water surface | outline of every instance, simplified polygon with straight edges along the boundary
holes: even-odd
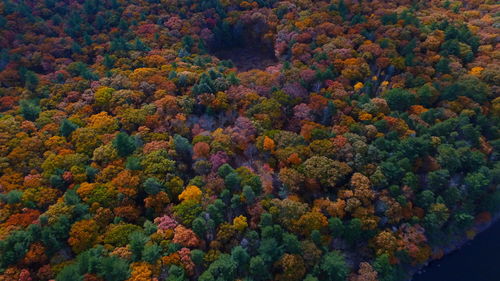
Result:
[[[429,266],[425,268],[421,274],[416,274],[412,281],[500,281],[500,222],[497,222],[487,230],[477,235],[473,240],[468,242],[459,250],[453,252],[440,260],[432,262]]]

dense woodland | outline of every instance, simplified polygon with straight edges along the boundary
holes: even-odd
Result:
[[[147,280],[256,281],[272,280],[303,281],[400,281],[428,261],[442,256],[442,248],[463,237],[474,238],[474,228],[489,221],[500,209],[500,133],[500,47],[500,6],[492,0],[447,1],[289,0],[1,0],[0,5],[0,281],[22,280],[91,281]]]

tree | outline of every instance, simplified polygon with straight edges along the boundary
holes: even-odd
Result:
[[[144,52],[150,51],[150,49],[143,41],[138,38],[137,37],[134,43],[134,49],[140,51],[146,51]]]
[[[25,87],[30,90],[33,91],[35,90],[39,83],[39,80],[37,74],[32,71],[26,71],[25,75],[24,76]]]
[[[193,185],[189,185],[178,197],[179,200],[182,201],[193,201],[198,202],[201,200],[202,196],[202,192],[197,186]]]
[[[339,218],[333,217],[329,219],[328,220],[328,227],[330,231],[334,238],[338,238],[343,237],[344,233],[344,226],[343,222]]]
[[[464,180],[464,182],[467,187],[472,198],[481,198],[487,191],[487,187],[489,186],[490,182],[490,177],[482,171],[477,172],[473,173],[468,173]],[[488,171],[488,168],[484,170]]]
[[[180,157],[186,161],[190,161],[192,158],[193,147],[187,139],[177,134],[174,137],[174,144],[175,150]]]
[[[335,281],[345,281],[349,272],[348,268],[343,255],[339,251],[334,251],[326,254],[322,259],[319,265],[319,272],[320,272],[318,276],[320,280]]]
[[[72,264],[63,268],[56,278],[57,281],[84,280],[85,273],[95,274],[106,280],[115,281],[121,281],[127,279],[130,273],[128,263],[125,261],[115,256],[103,256],[103,247],[100,246],[81,253],[77,257],[75,263]]]
[[[327,218],[320,212],[319,211],[314,209],[314,210],[306,213],[301,216],[296,222],[297,228],[298,228],[300,233],[302,233],[306,235],[310,235],[312,232],[321,230],[325,228],[328,224]]]
[[[246,184],[243,188],[242,194],[245,201],[248,205],[250,205],[254,203],[256,197],[255,193],[251,187],[247,185]]]
[[[334,187],[348,175],[353,170],[345,163],[333,160],[323,156],[313,156],[305,161],[302,166],[303,174],[308,178],[312,179],[316,179],[318,182],[326,187]]]
[[[457,96],[465,96],[470,98],[479,103],[483,103],[488,99],[490,91],[488,85],[486,84],[478,78],[471,75],[461,76],[456,84]]]
[[[21,100],[20,103],[20,111],[23,116],[26,120],[33,121],[37,119],[39,115],[41,110],[39,106],[35,104],[35,101]]]
[[[119,281],[124,280],[128,278],[130,274],[129,266],[126,261],[115,256],[108,257],[103,258],[99,267],[99,274],[106,280],[115,281]]]
[[[169,268],[168,275],[166,281],[182,281],[186,280],[185,272],[183,268],[175,265],[173,265]]]
[[[142,160],[139,157],[129,156],[126,161],[126,168],[129,170],[135,171],[140,170],[142,169],[140,161]]]
[[[163,185],[155,178],[147,178],[143,185],[144,186],[144,190],[147,194],[151,195],[155,195],[159,193],[163,188]]]
[[[165,174],[174,170],[175,161],[169,159],[168,154],[166,150],[161,149],[149,153],[144,155],[141,161],[141,165],[144,169],[144,174],[150,177],[154,177],[161,181],[164,178]]]
[[[201,242],[200,240],[192,230],[185,227],[181,225],[179,225],[175,228],[174,233],[173,242],[176,243],[180,244],[185,247],[195,247],[199,246]]]
[[[393,281],[400,280],[398,272],[396,268],[391,264],[389,260],[389,256],[386,254],[382,254],[384,255],[377,256],[373,264],[373,268],[377,271],[379,278],[380,281]]]
[[[300,254],[301,252],[300,243],[296,235],[289,233],[284,233],[282,238],[283,240],[283,244],[285,248],[285,252],[292,254]]]
[[[68,240],[68,242],[72,248],[75,253],[79,253],[83,251],[92,247],[96,241],[98,234],[98,230],[99,228],[97,224],[94,220],[83,220],[75,223],[71,228],[70,233],[70,237]]]
[[[61,122],[60,131],[61,135],[65,137],[69,137],[73,131],[75,131],[78,127],[78,125],[74,123],[67,119],[65,119]]]
[[[82,281],[84,280],[84,276],[78,272],[78,268],[74,265],[70,265],[65,267],[60,271],[55,280],[58,281]]]
[[[449,212],[448,208],[444,204],[440,203],[435,203],[431,205],[430,204],[429,210],[425,217],[424,218],[424,223],[426,227],[429,231],[439,231],[444,224],[448,221],[450,215]]]
[[[440,165],[445,169],[452,173],[458,172],[461,168],[462,164],[460,160],[460,156],[458,151],[448,144],[443,144],[439,146],[438,147],[438,151],[439,153],[437,159]]]
[[[345,229],[344,234],[344,238],[351,244],[356,244],[362,236],[362,231],[361,226],[362,228],[362,223],[360,219],[356,218],[350,220]]]
[[[151,265],[148,264],[144,262],[136,262],[138,263],[133,263],[131,267],[132,267],[131,277],[127,280],[130,281],[141,281],[150,280],[152,276],[152,274]]]
[[[198,217],[197,218],[193,220],[192,227],[193,230],[197,236],[202,238],[205,237],[206,232],[207,230],[206,221],[204,218]]]
[[[284,254],[277,263],[277,264],[281,269],[283,273],[277,274],[276,279],[279,280],[302,281],[306,272],[306,268],[303,259],[300,255],[288,254]]]
[[[130,245],[130,249],[132,252],[132,256],[133,260],[138,261],[141,259],[144,248],[146,243],[149,239],[144,233],[140,231],[135,231],[137,232],[134,232],[129,235]]]
[[[184,200],[173,208],[175,217],[180,220],[180,222],[186,225],[191,225],[194,219],[196,219],[201,212],[202,208],[199,201],[193,200]]]
[[[225,184],[230,190],[234,191],[238,191],[239,190],[241,181],[241,177],[235,172],[230,172],[224,179]]]
[[[123,247],[129,242],[131,233],[137,232],[141,230],[140,226],[135,225],[131,224],[127,224],[121,223],[123,224],[113,224],[108,227],[108,229],[103,236],[103,243],[110,244],[117,247]]]
[[[392,110],[406,111],[409,107],[415,104],[416,100],[415,95],[407,91],[400,88],[390,89],[385,95],[384,98],[386,99],[389,106]]]
[[[426,84],[417,90],[417,92],[419,103],[420,104],[424,106],[429,107],[433,105],[437,97],[437,90],[430,84]]]
[[[259,281],[262,280],[267,280],[270,278],[270,274],[267,268],[266,264],[261,256],[255,256],[250,259],[249,272],[250,276],[254,279],[253,280]]]
[[[247,219],[245,216],[240,215],[240,216],[234,218],[233,221],[233,225],[236,229],[240,231],[244,231],[248,226]]]
[[[371,265],[367,262],[361,262],[359,266],[359,268],[357,274],[350,279],[350,281],[378,281],[378,276],[377,271],[375,271]]]
[[[310,274],[308,274],[304,279],[303,281],[318,281],[318,279],[312,275]]]
[[[436,65],[436,71],[437,71],[444,74],[450,73],[450,69],[449,66],[450,60],[447,58],[442,57],[438,62]]]
[[[146,245],[143,250],[142,253],[142,259],[147,262],[151,264],[153,264],[160,258],[162,249],[159,245],[155,244],[150,244],[152,245]]]
[[[96,91],[94,95],[95,103],[98,106],[102,107],[106,107],[108,106],[115,91],[115,89],[108,87],[101,87]]]
[[[250,259],[250,255],[248,253],[244,248],[240,246],[237,246],[231,250],[231,257],[237,264],[238,271],[240,275],[244,274],[247,272],[249,264]]]
[[[440,170],[433,171],[428,174],[429,184],[430,188],[436,192],[438,192],[442,190],[448,185],[450,177],[449,171],[444,169],[440,169]]]
[[[235,280],[237,270],[237,266],[236,262],[232,259],[230,255],[226,254],[221,254],[218,259],[214,261],[202,275],[201,275],[199,280],[213,280],[228,281]]]
[[[33,234],[28,231],[20,230],[14,232],[5,239],[0,241],[0,251],[3,253],[0,256],[0,268],[4,269],[11,264],[15,263],[23,257],[29,249],[29,245],[34,239]]]
[[[123,132],[119,132],[113,142],[113,145],[117,151],[119,156],[124,157],[128,156],[129,155],[135,151],[136,147],[135,141],[134,138]]]

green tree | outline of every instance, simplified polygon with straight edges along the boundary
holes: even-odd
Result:
[[[448,58],[444,58],[444,57],[440,59],[436,65],[436,71],[440,72],[441,73],[446,74],[450,73],[450,69],[449,65],[450,61]]]
[[[193,262],[196,266],[200,266],[203,264],[204,260],[205,253],[202,251],[198,249],[195,249],[191,251],[191,258]]]
[[[243,187],[243,191],[242,194],[244,198],[246,203],[249,205],[253,204],[255,200],[256,196],[251,186],[246,185]]]
[[[435,100],[435,95],[434,93],[438,91],[434,88],[434,87],[429,84],[425,84],[425,85],[418,89],[417,93],[418,97],[419,104],[420,104],[426,107],[431,107],[433,104]]]
[[[317,278],[310,274],[308,274],[304,279],[303,281],[318,281],[318,278]]]
[[[70,265],[65,267],[57,274],[57,275],[55,279],[57,281],[82,281],[84,280],[83,275],[79,273],[78,267],[75,265]]]
[[[40,108],[34,101],[22,100],[20,102],[20,111],[23,116],[26,120],[33,121],[35,121],[38,117],[40,113]]]
[[[423,207],[424,209],[428,209],[430,206],[431,205],[435,203],[436,199],[434,192],[433,192],[430,190],[425,190],[418,194],[416,202],[417,202],[419,206]]]
[[[319,272],[318,276],[320,280],[331,281],[343,281],[347,280],[347,275],[349,271],[343,255],[338,251],[332,251],[334,252],[327,253],[322,259],[319,265]]]
[[[343,223],[342,220],[336,217],[333,217],[328,220],[328,227],[330,231],[334,238],[338,238],[343,237],[345,228]]]
[[[132,232],[129,236],[130,244],[129,242],[131,253],[132,251],[132,256],[133,260],[137,261],[141,260],[142,254],[145,247],[146,242],[148,242],[149,238],[144,233],[140,231]]]
[[[284,233],[283,236],[283,244],[285,251],[286,252],[292,254],[300,254],[301,252],[300,243],[296,235],[289,233]]]
[[[139,157],[129,156],[128,158],[127,156],[126,167],[128,169],[134,171],[140,170],[142,169],[141,164],[141,160]]]
[[[433,171],[428,174],[429,185],[432,190],[436,191],[440,191],[444,189],[448,184],[450,179],[450,175],[448,170],[442,169],[434,171]]]
[[[39,83],[39,80],[37,74],[32,71],[26,71],[24,78],[25,87],[30,90],[33,91],[35,90]]]
[[[151,50],[143,41],[138,38],[137,37],[134,43],[134,49],[138,51],[142,51],[147,52]]]
[[[386,254],[382,254],[384,255],[377,256],[373,264],[373,268],[377,271],[379,280],[382,281],[398,281],[398,274],[397,270],[389,261],[389,256]]]
[[[0,252],[2,253],[0,256],[0,270],[5,269],[8,265],[14,264],[26,254],[30,245],[34,240],[33,234],[28,231],[20,230],[14,232],[5,239],[0,241]]]
[[[206,227],[206,223],[205,219],[201,217],[197,217],[197,218],[193,220],[192,227],[193,230],[198,237],[205,237],[206,231],[207,231]]]
[[[187,280],[186,275],[185,277],[185,272],[183,268],[175,265],[173,265],[169,268],[168,275],[166,281],[183,281]]]
[[[253,280],[257,281],[264,280],[269,280],[270,278],[270,274],[267,268],[266,264],[261,256],[255,256],[250,259],[249,271],[249,275],[251,276]]]
[[[345,228],[344,235],[344,239],[346,239],[351,245],[355,245],[361,238],[363,233],[362,230],[362,223],[360,219],[356,218],[352,219],[351,219]]]
[[[142,253],[142,259],[147,262],[151,264],[153,264],[160,258],[162,249],[159,245],[155,244],[150,244],[152,245],[146,245],[143,250]]]
[[[136,147],[135,141],[134,138],[123,132],[119,132],[113,141],[113,145],[117,151],[119,156],[124,157],[125,157],[131,154],[135,151]]]
[[[64,119],[61,123],[60,127],[60,131],[61,135],[65,137],[69,137],[73,131],[77,129],[79,126],[76,124],[67,119]]]
[[[237,263],[232,259],[230,255],[226,254],[221,254],[219,258],[212,263],[205,272],[201,275],[199,280],[208,280],[227,281],[231,281],[235,280],[236,276],[237,268]]]
[[[163,185],[155,178],[147,178],[143,185],[144,186],[144,190],[147,194],[151,195],[155,195],[159,193],[163,187]]]
[[[448,144],[443,144],[439,146],[438,147],[438,154],[439,152],[437,159],[439,163],[443,168],[448,170],[451,174],[453,174],[461,170],[462,165],[460,160],[460,156],[459,152],[450,145]]]
[[[468,173],[464,180],[464,182],[469,192],[472,197],[477,199],[484,195],[487,191],[487,189],[490,183],[490,177],[480,170],[479,172],[472,173]]]
[[[193,148],[190,142],[185,138],[177,134],[174,137],[174,145],[176,153],[184,160],[187,161],[191,161],[192,157]]]
[[[239,190],[241,181],[241,177],[235,172],[230,172],[224,179],[224,180],[226,187],[227,187],[233,191],[235,191]]]
[[[219,167],[217,172],[220,177],[225,178],[229,173],[234,172],[234,170],[229,164],[225,163]]]
[[[386,99],[388,104],[392,110],[406,111],[409,107],[415,104],[416,100],[415,95],[407,91],[400,88],[390,89],[385,95],[384,98]]]
[[[103,277],[104,280],[115,281],[120,281],[125,280],[129,277],[130,273],[129,266],[126,261],[115,256],[111,256],[109,257],[104,257],[101,262],[99,268],[99,275]]]
[[[240,246],[234,247],[231,252],[231,257],[237,264],[237,266],[239,274],[244,274],[248,269],[250,259],[250,255],[248,253],[243,247]]]

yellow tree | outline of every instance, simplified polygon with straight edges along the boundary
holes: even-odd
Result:
[[[92,247],[97,240],[99,227],[97,223],[93,220],[81,220],[72,225],[69,235],[68,243],[72,248],[75,253],[79,253],[83,251]]]

